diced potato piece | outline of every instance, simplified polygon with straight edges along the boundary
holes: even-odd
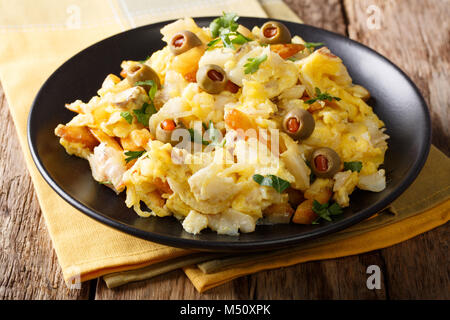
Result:
[[[279,224],[285,224],[289,223],[294,212],[294,211],[291,206],[287,203],[280,203],[276,204],[273,204],[267,208],[263,211],[264,218],[264,222],[268,223]]]
[[[95,146],[99,145],[99,140],[92,134],[90,130],[86,127],[67,126],[60,124],[55,130],[55,135],[71,143],[78,143],[82,145],[92,151]]]
[[[292,222],[299,224],[311,224],[312,222],[318,218],[318,216],[313,210],[313,200],[310,199],[303,202],[298,206],[292,219]]]
[[[295,44],[292,43],[288,44],[276,44],[270,45],[270,50],[274,52],[279,54],[281,58],[286,59],[292,56],[301,51],[305,48],[304,45],[300,44]]]
[[[198,65],[199,61],[203,54],[204,54],[205,50],[204,46],[199,46],[191,49],[185,52],[174,57],[171,65],[171,69],[181,74],[186,78],[187,75],[189,75],[189,79],[195,75],[198,69]]]
[[[146,128],[139,130],[133,130],[127,137],[119,139],[124,150],[135,151],[141,151],[145,149],[144,147],[146,146],[151,137],[150,133]]]
[[[331,198],[333,193],[332,190],[333,184],[333,180],[329,179],[327,179],[317,178],[311,185],[309,189],[305,191],[304,197],[307,199],[316,200],[322,204],[327,203],[330,199]]]

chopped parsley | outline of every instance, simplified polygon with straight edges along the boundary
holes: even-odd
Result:
[[[149,120],[152,115],[157,112],[157,111],[153,103],[157,90],[157,84],[152,80],[146,80],[144,81],[139,81],[134,84],[136,86],[150,86],[150,91],[149,89],[148,95],[150,99],[150,103],[144,103],[140,109],[136,109],[132,110],[133,113],[136,117],[137,121],[145,126],[149,126]],[[132,123],[132,115],[128,112],[122,112],[120,115],[130,124]]]
[[[195,143],[200,143],[204,145],[209,145],[209,142],[204,140],[203,141],[202,135],[195,130],[196,129],[190,128],[188,130],[190,134],[191,138],[191,141]]]
[[[132,124],[133,118],[133,116],[129,113],[131,112],[125,111],[127,112],[122,112],[121,111],[120,116],[123,118],[130,124]]]
[[[324,45],[324,43],[320,42],[314,43],[316,42],[305,42],[303,45],[308,49],[311,54],[316,47]]]
[[[362,168],[362,162],[360,161],[353,161],[351,162],[344,162],[344,171],[350,170],[354,172],[360,172]]]
[[[220,140],[221,136],[221,132],[217,129],[214,126],[213,122],[211,121],[210,120],[209,131],[209,138],[211,139],[211,143],[210,144],[214,146],[221,146]],[[223,144],[223,140],[224,140],[223,138],[222,142]]]
[[[151,100],[149,105],[149,103],[144,103],[141,109],[134,109],[133,112],[136,117],[137,121],[145,126],[149,126],[149,120],[151,116],[152,115],[157,112],[157,111],[154,106],[152,101]]]
[[[236,31],[236,36],[233,40],[232,38],[232,43],[235,44],[241,45],[247,42],[254,41],[251,39],[246,37],[240,33]]]
[[[253,176],[253,180],[257,183],[263,186],[267,186],[272,187],[279,193],[281,193],[285,190],[290,186],[289,182],[277,176],[273,175],[266,175],[265,177],[259,174],[254,174]]]
[[[263,55],[258,57],[252,58],[247,58],[248,62],[244,65],[245,69],[245,71],[244,69],[245,74],[252,74],[256,72],[258,70],[261,63],[267,60],[267,55],[265,54]]]
[[[224,47],[233,49],[234,50],[235,48],[229,36],[231,36],[228,34],[223,34],[225,35],[221,35],[220,38],[221,39],[224,46]]]
[[[323,219],[327,221],[332,221],[332,216],[336,216],[341,214],[343,213],[343,209],[336,203],[331,204],[328,202],[324,204],[319,203],[317,200],[314,200],[312,210],[319,216],[314,222],[313,220],[313,224],[318,224],[320,219]]]
[[[247,42],[254,41],[246,37],[237,31],[239,25],[236,21],[240,18],[234,13],[223,13],[222,17],[217,18],[213,20],[210,25],[210,30],[213,38],[215,38],[207,44],[207,50],[213,49],[219,43],[220,39],[225,47],[228,48],[235,49],[234,44],[242,45]]]
[[[333,99],[340,102],[341,98],[334,96],[331,95],[326,92],[321,92],[321,90],[317,87],[315,87],[315,89],[316,97],[310,99],[304,102],[307,104],[311,104],[319,100],[325,101],[326,100],[330,101],[330,103]]]
[[[205,50],[210,50],[216,47],[214,46],[219,43],[221,39],[219,38],[217,38],[213,40],[208,43],[207,46],[208,48]]]
[[[153,101],[156,94],[157,88],[157,87],[156,83],[152,80],[147,80],[143,81],[139,81],[135,83],[135,86],[145,86],[147,85],[151,87],[148,93],[149,96],[152,101]]]
[[[236,31],[239,25],[236,21],[240,18],[234,13],[225,13],[224,11],[222,16],[213,20],[210,25],[210,30],[213,38],[217,38],[220,35],[225,34]]]
[[[145,152],[144,150],[142,151],[127,151],[123,154],[128,157],[125,158],[126,163],[130,163],[129,162],[142,156]]]

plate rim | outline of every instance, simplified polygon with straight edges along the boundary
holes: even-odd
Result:
[[[163,235],[139,229],[106,216],[100,212],[87,206],[64,191],[51,176],[43,164],[31,135],[32,128],[31,124],[33,113],[36,109],[38,100],[49,83],[59,74],[66,64],[68,64],[86,51],[102,45],[103,41],[110,41],[117,37],[143,29],[154,28],[176,21],[176,19],[167,20],[142,26],[124,31],[105,38],[79,51],[64,62],[47,78],[37,93],[30,108],[27,120],[27,142],[33,160],[39,172],[50,187],[63,199],[73,207],[89,217],[103,224],[121,232],[146,240],[179,248],[194,249],[202,251],[258,251],[292,246],[301,242],[312,240],[342,230],[358,223],[368,218],[386,207],[402,194],[412,183],[417,177],[426,162],[431,146],[431,118],[427,104],[419,89],[406,73],[387,58],[368,46],[337,33],[306,24],[277,19],[242,16],[239,18],[263,22],[274,20],[289,24],[305,26],[315,31],[328,33],[342,41],[346,41],[361,47],[385,61],[405,78],[419,99],[422,110],[425,116],[426,131],[424,133],[424,143],[421,147],[421,156],[418,157],[396,189],[384,198],[361,210],[346,219],[329,224],[303,235],[286,238],[281,237],[267,240],[252,240],[243,242],[235,241],[217,241],[211,242],[207,240],[188,239],[167,235]],[[191,17],[196,21],[211,21],[218,16],[208,16],[206,17]]]

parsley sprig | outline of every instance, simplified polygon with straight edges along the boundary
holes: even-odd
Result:
[[[344,171],[350,170],[354,172],[360,172],[362,168],[362,162],[360,161],[352,161],[350,162],[344,162]]]
[[[149,86],[151,87],[148,93],[149,96],[152,101],[154,100],[157,90],[157,84],[152,80],[146,80],[144,81],[139,81],[134,84],[134,86]]]
[[[156,108],[154,106],[152,101],[151,100],[149,105],[149,103],[144,103],[141,109],[134,109],[133,112],[136,117],[137,121],[145,126],[149,126],[149,120],[151,116],[152,115],[157,112]]]
[[[333,99],[340,102],[341,98],[334,96],[333,96],[326,92],[321,92],[321,90],[317,87],[315,87],[315,89],[316,97],[310,99],[304,102],[307,104],[311,104],[319,100],[325,101],[326,100],[330,101],[330,103]]]
[[[308,49],[310,53],[312,53],[316,47],[324,45],[324,43],[320,42],[305,42],[303,45]]]
[[[313,220],[313,224],[318,224],[320,219],[323,219],[327,221],[333,221],[332,217],[335,216],[339,215],[343,213],[343,209],[336,203],[331,204],[331,206],[329,202],[322,204],[316,200],[314,200],[312,210],[319,216],[314,222]]]
[[[126,157],[127,156],[125,159],[126,163],[130,163],[129,162],[142,156],[145,152],[146,151],[127,151],[124,153]]]
[[[150,86],[150,91],[149,89],[148,95],[150,99],[150,103],[144,103],[140,109],[135,109],[131,111],[135,116],[138,122],[145,126],[149,126],[149,120],[152,115],[157,112],[157,111],[153,103],[157,90],[157,84],[152,80],[146,80],[144,81],[139,81],[135,83],[135,86]],[[120,116],[126,120],[130,124],[132,124],[133,118],[132,114],[128,111],[120,112]]]
[[[290,186],[289,182],[277,176],[273,175],[268,175],[264,176],[259,174],[254,174],[253,176],[253,180],[257,183],[263,186],[267,186],[272,187],[279,193],[281,193],[285,190]]]
[[[236,21],[240,18],[234,13],[226,13],[224,12],[222,16],[213,20],[210,25],[210,29],[212,36],[214,39],[207,44],[207,50],[213,49],[221,40],[225,48],[230,48],[235,50],[234,44],[242,45],[247,42],[254,41],[246,37],[237,31],[239,25]]]
[[[245,69],[244,70],[245,74],[252,74],[256,72],[258,70],[261,63],[267,60],[267,56],[266,54],[262,54],[264,55],[258,57],[252,58],[247,58],[248,62],[244,65]]]
[[[120,115],[122,117],[130,124],[132,124],[133,118],[134,117],[130,114],[131,113],[127,111],[125,112],[121,112]]]

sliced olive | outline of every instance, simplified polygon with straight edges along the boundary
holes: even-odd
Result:
[[[341,162],[339,155],[331,148],[324,147],[320,148],[314,150],[311,155],[310,161],[310,165],[312,170],[317,177],[322,178],[331,178],[340,170]]]
[[[225,72],[220,66],[212,64],[208,64],[200,67],[196,74],[196,79],[199,86],[205,91],[212,94],[217,94],[224,90],[228,80]]]
[[[290,32],[287,27],[283,24],[279,22],[273,21],[269,21],[264,24],[261,28],[260,34],[261,42],[269,44],[283,44],[291,42],[291,36]]]
[[[172,53],[176,55],[178,55],[187,51],[192,48],[199,46],[203,43],[202,42],[193,32],[189,31],[185,30],[187,31],[182,31],[175,34],[171,39],[169,43],[169,47]]]
[[[297,140],[300,139],[304,139],[310,136],[314,130],[315,126],[315,122],[313,116],[306,110],[299,108],[295,108],[286,114],[283,119],[283,130],[292,137]]]
[[[145,64],[141,63],[136,63],[128,68],[126,71],[126,78],[130,85],[134,86],[137,82],[150,80],[154,81],[159,89],[160,85],[159,77],[157,74],[152,68]],[[142,87],[147,91],[151,90],[149,85],[143,85]]]
[[[157,124],[156,133],[156,139],[162,142],[167,143],[171,143],[171,138],[173,130],[164,130],[161,122],[158,126]]]

